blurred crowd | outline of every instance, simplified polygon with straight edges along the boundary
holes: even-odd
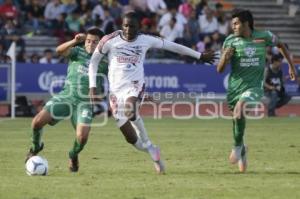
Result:
[[[0,64],[7,61],[5,54],[13,40],[17,43],[18,54],[17,59],[18,62],[38,63],[58,63],[67,61],[59,57],[50,49],[44,49],[44,53],[36,52],[29,54],[26,51],[26,45],[25,38],[37,35],[45,35],[58,38],[59,43],[72,39],[76,33],[83,32],[88,28],[92,26],[96,26],[100,28],[107,34],[121,28],[122,17],[123,13],[134,10],[139,14],[141,21],[141,31],[148,34],[158,35],[168,40],[176,42],[192,48],[199,51],[210,50],[220,50],[223,40],[230,31],[230,24],[222,3],[224,1],[192,0],[0,0]],[[150,52],[148,56],[152,58],[177,58],[170,53],[162,53],[154,50]]]

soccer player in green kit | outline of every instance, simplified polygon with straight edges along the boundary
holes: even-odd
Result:
[[[100,40],[105,34],[98,28],[90,28],[85,34],[81,33],[76,35],[73,39],[62,44],[55,49],[57,53],[69,59],[67,75],[64,88],[59,94],[55,95],[47,102],[42,111],[37,114],[33,119],[32,124],[32,146],[27,154],[26,161],[32,156],[38,154],[43,149],[44,145],[41,141],[41,137],[43,128],[47,123],[52,126],[64,118],[70,117],[72,125],[77,134],[72,148],[69,153],[69,168],[71,172],[77,172],[79,167],[78,155],[87,142],[93,115],[92,110],[92,106],[90,102],[89,95],[88,64],[89,65],[91,56]],[[107,61],[104,59],[98,66],[100,73],[107,74],[108,67],[107,66]],[[97,80],[97,84],[102,82],[99,77]],[[84,46],[77,45],[84,42]]]
[[[244,143],[245,117],[245,106],[248,104],[259,102],[263,94],[263,78],[266,56],[266,46],[277,46],[280,50],[281,54],[288,60],[290,80],[295,80],[295,68],[293,64],[288,51],[283,43],[279,41],[277,37],[269,31],[259,31],[255,29],[254,30],[252,13],[247,10],[237,9],[233,11],[231,25],[234,33],[230,35],[225,39],[220,60],[217,66],[217,72],[223,72],[227,64],[231,63],[231,71],[228,82],[227,99],[229,108],[232,112],[233,118],[233,128],[234,146],[228,160],[233,164],[238,164],[239,170],[241,172],[245,172],[247,168],[247,149]]]

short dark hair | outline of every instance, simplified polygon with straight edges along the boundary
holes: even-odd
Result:
[[[283,56],[280,54],[277,54],[273,55],[271,59],[271,63],[274,63],[276,61],[282,61],[283,60]]]
[[[86,32],[88,34],[94,35],[99,37],[100,38],[101,38],[105,35],[104,32],[99,29],[100,28],[94,27],[89,28]]]
[[[247,22],[249,23],[249,26],[252,31],[254,28],[254,23],[253,16],[251,12],[252,11],[241,9],[234,9],[232,13],[232,19],[237,17],[242,23]]]
[[[125,18],[135,19],[138,20],[139,18],[138,14],[135,12],[132,11],[127,13],[124,15],[124,19]]]

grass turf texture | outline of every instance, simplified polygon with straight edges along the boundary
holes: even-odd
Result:
[[[125,142],[112,120],[105,126],[101,128],[94,128],[87,146],[80,156],[80,168],[79,173],[69,173],[67,166],[67,153],[71,147],[74,139],[74,133],[68,120],[53,127],[47,126],[44,131],[43,138],[45,142],[45,149],[40,155],[47,158],[50,167],[49,175],[45,177],[26,176],[24,166],[24,158],[30,144],[30,119],[22,119],[0,121],[0,199],[81,199],[85,198],[92,199],[156,199],[160,198],[179,199],[232,199],[236,198],[251,199],[255,198],[278,199],[286,198],[293,199],[300,198],[300,125],[300,118],[278,118],[247,121],[246,136],[249,147],[249,168],[247,174],[238,174],[236,165],[230,165],[227,159],[232,146],[231,120],[201,120],[197,119],[185,120],[164,119],[160,120],[145,119],[145,124],[154,143],[160,145],[167,169],[167,175],[156,175],[150,158],[147,154],[137,151]]]

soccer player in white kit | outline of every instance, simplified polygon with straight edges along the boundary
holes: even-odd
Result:
[[[109,63],[108,82],[109,80],[109,96],[111,109],[118,126],[128,142],[139,150],[149,153],[154,163],[155,168],[158,173],[165,173],[165,168],[160,153],[159,147],[152,144],[148,136],[142,119],[138,112],[138,108],[142,99],[145,84],[144,79],[144,68],[143,64],[147,50],[151,48],[157,48],[166,50],[184,55],[188,55],[204,62],[212,63],[216,55],[212,52],[200,53],[184,46],[165,40],[159,37],[152,36],[139,33],[139,20],[135,12],[129,12],[123,17],[122,30],[119,30],[109,35],[104,36],[99,43],[92,56],[89,68],[89,75],[90,97],[93,102],[96,98],[96,84],[97,68],[98,64],[104,55],[108,55]]]

